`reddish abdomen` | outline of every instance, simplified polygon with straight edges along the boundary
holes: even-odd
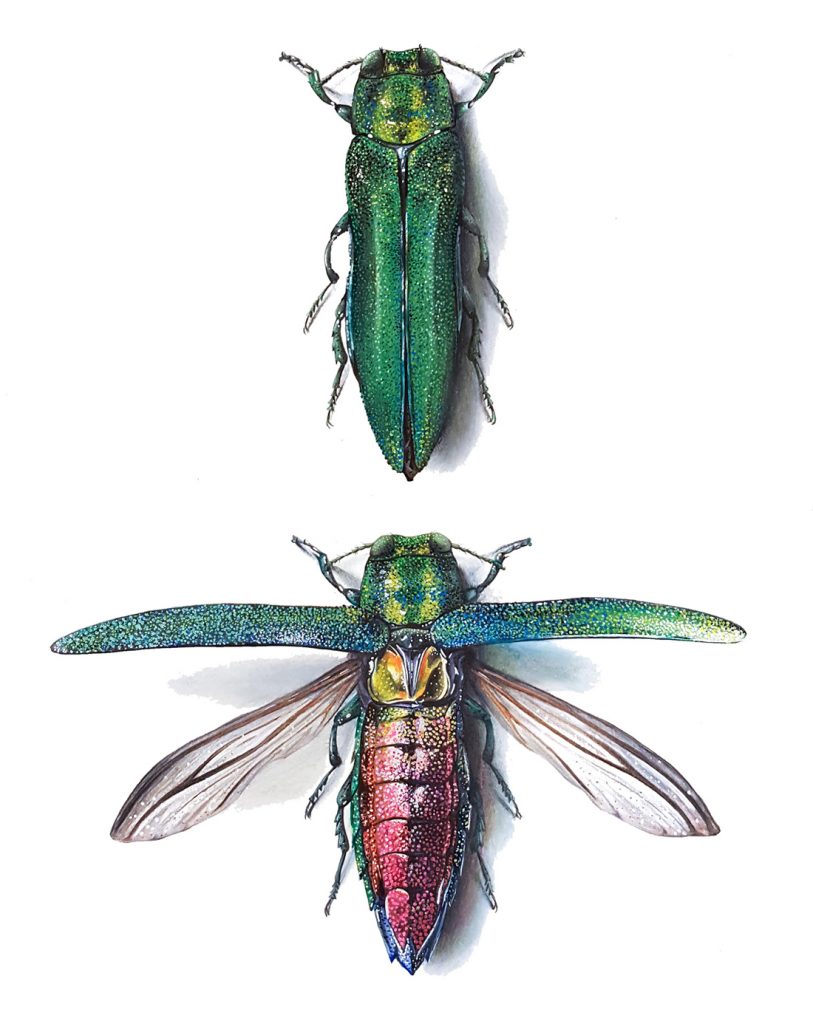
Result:
[[[405,950],[413,970],[425,956],[420,954],[454,892],[462,858],[468,814],[461,815],[458,715],[456,705],[415,709],[369,704],[362,728],[356,809],[362,844],[356,843],[357,859],[386,941],[390,945],[387,933],[391,928],[400,961]],[[464,794],[464,809],[468,809],[468,797]]]

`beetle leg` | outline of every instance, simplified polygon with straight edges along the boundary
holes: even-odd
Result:
[[[323,80],[318,71],[308,64],[295,56],[283,52],[278,60],[290,63],[294,68],[307,77],[309,84],[317,96],[325,103],[332,106],[338,115],[349,122],[351,115],[351,106],[344,104],[340,104],[331,99],[324,89],[324,83],[340,71],[361,62],[358,60],[351,61],[334,71]]]
[[[471,321],[471,335],[467,354],[474,368],[480,388],[481,398],[485,407],[487,417],[492,424],[496,421],[496,417],[492,400],[486,383],[481,361],[481,330],[478,316],[474,304],[468,291],[464,287],[463,292],[463,310]]]
[[[321,796],[332,773],[343,763],[338,750],[338,740],[337,736],[339,727],[356,719],[361,711],[361,703],[358,695],[355,691],[334,716],[329,739],[329,759],[331,767],[319,783],[307,802],[305,813],[305,818],[310,818],[314,807]]]
[[[478,240],[480,259],[478,270],[479,274],[486,280],[494,295],[500,310],[503,320],[508,328],[513,328],[514,322],[508,306],[503,297],[489,273],[490,265],[490,258],[487,243],[482,231],[472,214],[464,207],[462,211],[461,226]]]
[[[508,555],[531,544],[531,538],[525,538],[500,547],[489,556],[484,556],[456,544],[452,546],[469,554],[489,564],[490,568],[486,577],[477,585],[468,589],[465,594],[466,602],[475,601],[479,596],[493,581],[499,572],[504,569],[504,562]]]
[[[332,335],[333,343],[333,350],[336,361],[339,365],[334,379],[328,407],[326,422],[330,428],[333,413],[343,387],[343,376],[348,357],[341,335],[341,325],[346,317],[347,294],[345,293],[336,311]]]
[[[345,781],[337,797],[338,810],[335,818],[336,834],[340,851],[340,859],[328,900],[324,911],[326,916],[329,915],[332,904],[336,898],[341,884],[343,867],[350,845],[344,822],[344,809],[350,803],[352,796],[353,773],[351,773]]]
[[[496,911],[498,908],[490,875],[483,860],[482,851],[484,844],[485,827],[484,810],[479,786],[473,779],[470,784],[470,793],[473,821],[470,842],[470,850],[477,857],[481,872],[482,885],[486,896],[492,909]]]
[[[324,265],[326,274],[328,278],[328,283],[314,302],[307,315],[302,333],[308,333],[316,317],[322,308],[333,285],[339,280],[339,276],[332,267],[331,257],[333,243],[349,228],[349,213],[345,212],[332,230],[324,254]]]
[[[484,724],[486,736],[482,757],[483,762],[490,768],[509,807],[515,817],[520,819],[521,815],[514,797],[504,778],[493,763],[494,751],[494,731],[491,716],[485,708],[470,697],[466,697],[463,702],[464,710]]]
[[[488,71],[478,72],[467,66],[441,56],[441,60],[475,74],[483,83],[477,94],[470,100],[455,103],[455,111],[458,116],[464,113],[486,93],[491,86],[498,72],[504,65],[524,56],[524,51],[518,49],[502,55],[492,63]]]
[[[292,540],[301,550],[315,559],[323,575],[333,587],[343,594],[351,605],[357,606],[359,599],[359,590],[343,586],[336,578],[333,572],[333,565],[338,559],[331,560],[325,553],[305,540],[294,536]]]

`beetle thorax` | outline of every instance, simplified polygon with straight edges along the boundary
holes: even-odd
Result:
[[[448,81],[445,76],[440,59],[434,51],[420,47],[412,50],[400,51],[377,50],[368,55],[363,62],[353,96],[352,111],[352,126],[355,134],[364,135],[383,143],[397,145],[413,144],[436,132],[453,127],[455,121],[454,106]]]
[[[414,629],[395,630],[386,648],[371,658],[366,683],[366,697],[378,704],[404,705],[448,704],[456,695],[460,673],[460,656],[439,648],[425,631]]]
[[[400,626],[424,625],[463,603],[465,587],[448,539],[439,534],[427,534],[414,537],[390,535],[380,538],[373,544],[361,583],[359,607],[393,625]]]

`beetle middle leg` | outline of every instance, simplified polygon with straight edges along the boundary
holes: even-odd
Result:
[[[471,213],[464,207],[462,211],[461,224],[464,230],[476,238],[478,242],[480,259],[478,269],[479,274],[486,280],[494,295],[504,322],[509,329],[513,328],[514,322],[508,305],[490,275],[490,257],[487,242],[479,225]]]
[[[346,317],[347,294],[346,291],[336,311],[332,335],[333,352],[338,365],[338,369],[334,378],[326,419],[327,426],[330,427],[333,413],[343,387],[343,377],[348,358],[347,352],[342,339],[341,326]]]
[[[345,781],[337,797],[338,810],[335,819],[337,841],[341,852],[339,863],[324,911],[326,916],[330,914],[331,907],[337,896],[341,883],[344,863],[350,848],[350,844],[344,821],[344,809],[351,802],[353,790],[353,773],[351,773]]]
[[[310,818],[314,807],[321,796],[333,772],[343,763],[338,750],[338,727],[357,719],[361,711],[361,700],[355,691],[334,716],[329,739],[329,759],[331,767],[319,783],[307,802],[305,813],[305,818]]]
[[[463,287],[463,311],[469,318],[471,322],[471,333],[467,355],[474,368],[480,389],[481,398],[485,407],[487,417],[492,424],[497,420],[492,399],[486,383],[481,360],[481,339],[482,333],[479,320],[474,303],[468,290]]]
[[[463,702],[463,707],[466,712],[481,721],[485,727],[486,737],[482,755],[482,760],[491,770],[497,782],[502,794],[514,816],[519,819],[521,815],[515,799],[505,780],[493,762],[495,744],[493,723],[490,715],[484,707],[470,697],[466,697]]]
[[[332,248],[334,243],[349,227],[349,213],[345,212],[333,228],[331,232],[324,254],[324,265],[326,274],[328,278],[328,283],[319,294],[308,312],[303,329],[303,333],[308,333],[313,323],[324,304],[330,291],[339,278],[332,265]]]

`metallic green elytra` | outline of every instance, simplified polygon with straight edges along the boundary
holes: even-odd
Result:
[[[347,359],[355,372],[371,428],[389,465],[410,480],[425,466],[443,430],[453,383],[454,362],[464,313],[471,324],[468,351],[490,421],[495,417],[480,360],[481,328],[474,303],[460,275],[460,230],[478,239],[479,272],[492,290],[507,327],[514,326],[508,307],[489,275],[489,253],[481,229],[464,204],[465,174],[462,150],[456,130],[457,119],[488,91],[500,67],[523,55],[518,49],[500,57],[480,73],[423,47],[402,51],[375,50],[363,59],[352,60],[323,79],[309,64],[287,54],[280,56],[306,75],[315,93],[351,125],[354,136],[347,155],[345,177],[348,208],[332,230],[325,254],[325,268],[329,282],[311,307],[304,326],[307,333],[338,277],[330,262],[333,242],[347,230],[350,236],[350,273],[334,320],[333,347],[338,366],[328,407],[328,425],[341,390]],[[357,64],[361,65],[350,106],[331,100],[324,87],[333,76]],[[477,76],[481,87],[471,99],[456,101],[443,68],[444,61]],[[347,349],[340,333],[346,323]]]
[[[163,647],[252,645],[318,647],[346,652],[350,655],[315,680],[188,743],[157,763],[136,786],[114,821],[111,836],[123,842],[161,839],[206,820],[226,807],[267,763],[287,757],[330,725],[329,768],[305,807],[308,818],[341,761],[337,737],[339,727],[357,722],[351,772],[338,792],[335,830],[341,854],[325,912],[338,894],[346,858],[351,851],[388,954],[412,974],[431,956],[458,888],[467,853],[478,862],[483,890],[493,909],[497,903],[483,855],[485,820],[478,774],[469,771],[470,730],[485,729],[481,760],[490,769],[505,807],[519,817],[516,801],[494,761],[493,713],[520,742],[546,759],[602,809],[644,831],[663,836],[713,836],[720,828],[693,787],[669,762],[617,727],[526,683],[502,674],[479,660],[474,646],[560,637],[639,636],[724,643],[738,642],[746,634],[733,622],[698,611],[637,601],[595,598],[491,604],[477,602],[510,553],[531,543],[523,539],[483,557],[456,545],[440,533],[411,536],[389,534],[334,559],[302,540],[293,541],[316,559],[324,576],[350,603],[339,607],[220,604],[173,608],[130,615],[81,629],[54,642],[55,653],[81,654]],[[334,571],[340,560],[368,548],[369,554],[358,589],[341,584]],[[459,550],[487,564],[486,576],[474,584],[456,559]],[[351,836],[344,822],[350,809]]]
[[[528,538],[498,548],[489,556],[475,555],[437,532],[413,536],[387,535],[333,559],[306,541],[294,537],[294,543],[316,559],[325,578],[345,596],[351,607],[295,606],[235,603],[177,607],[128,615],[77,630],[55,642],[53,651],[64,654],[104,653],[137,649],[200,646],[294,646],[362,653],[381,652],[394,637],[403,639],[410,631],[443,649],[568,637],[618,636],[731,643],[740,641],[746,633],[737,624],[703,612],[673,606],[613,598],[583,598],[491,604],[476,600],[503,568],[508,554],[531,544]],[[342,558],[370,549],[359,588],[345,587],[332,570]],[[476,585],[468,585],[453,551],[460,550],[490,565],[485,578]]]

